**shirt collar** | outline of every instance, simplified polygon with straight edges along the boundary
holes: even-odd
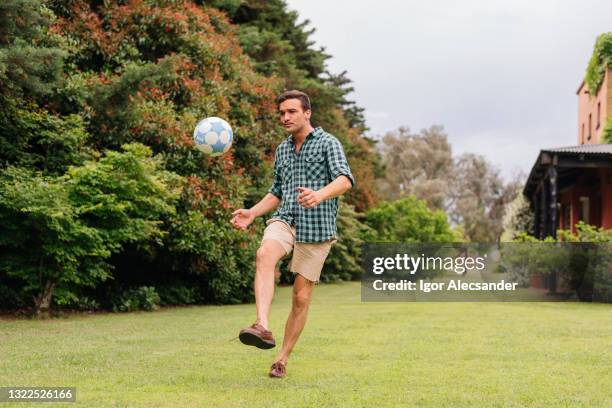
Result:
[[[316,127],[308,134],[304,140],[305,141],[310,137],[315,138],[321,135],[323,131],[321,127]],[[288,141],[292,143],[293,143],[293,135],[290,134],[287,138]]]

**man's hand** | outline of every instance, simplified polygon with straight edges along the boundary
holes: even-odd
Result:
[[[232,213],[233,217],[229,222],[237,229],[245,231],[255,218],[252,210],[248,209],[238,209]]]
[[[298,187],[297,189],[299,192],[298,199],[298,203],[305,208],[312,208],[321,203],[322,199],[319,192],[308,188],[302,187]]]

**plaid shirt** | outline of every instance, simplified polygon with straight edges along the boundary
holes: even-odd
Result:
[[[291,135],[278,146],[275,153],[274,180],[272,187],[267,191],[281,199],[281,203],[271,218],[281,219],[296,228],[296,242],[320,242],[335,239],[337,235],[336,218],[339,198],[337,197],[323,201],[313,208],[305,208],[297,202],[298,194],[297,187],[306,187],[316,191],[324,187],[341,175],[347,176],[354,187],[355,182],[344,153],[342,145],[336,137],[317,127],[306,137],[298,153],[295,152],[295,146]]]

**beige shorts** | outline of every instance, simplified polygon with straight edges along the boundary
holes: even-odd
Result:
[[[290,226],[287,222],[277,219],[271,219],[266,222],[267,226],[264,231],[262,242],[265,240],[274,240],[280,243],[285,251],[285,257],[289,255],[293,249],[293,255],[288,269],[292,272],[300,274],[309,281],[318,282],[320,277],[323,266],[332,246],[338,240],[334,238],[328,241],[309,243],[299,242],[295,242],[296,233],[295,228]]]

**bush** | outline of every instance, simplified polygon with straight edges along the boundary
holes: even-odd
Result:
[[[34,301],[37,313],[48,315],[55,287],[67,283],[73,283],[87,286],[106,279],[109,275],[103,260],[110,256],[110,249],[97,229],[87,225],[79,218],[78,211],[70,201],[66,181],[60,178],[42,176],[38,174],[15,168],[10,168],[5,171],[0,179],[0,246],[4,255],[0,258],[0,273],[19,283],[24,297]]]
[[[60,286],[53,292],[53,305],[62,308],[81,310],[96,310],[101,308],[100,303],[95,299],[83,293],[82,292],[83,288],[78,286],[73,287],[64,286]]]
[[[160,304],[160,297],[155,288],[151,286],[142,286],[137,288],[120,291],[119,294],[114,296],[111,301],[113,311],[118,312],[129,312],[139,310],[152,311],[158,309]]]
[[[369,242],[392,242],[415,243],[451,242],[458,242],[462,240],[458,233],[452,230],[447,221],[446,214],[440,210],[431,211],[424,200],[418,200],[414,195],[391,202],[382,202],[376,207],[366,212],[364,223],[373,229],[364,235],[364,241]]]
[[[3,282],[0,286],[0,310],[12,310],[26,308],[31,305],[31,298],[27,297],[25,293],[22,289],[22,282],[18,280],[12,279],[0,270],[0,282]]]
[[[602,34],[597,37],[591,57],[588,63],[587,70],[585,76],[585,82],[591,95],[596,95],[603,82],[605,74],[605,70],[610,66],[612,66],[612,32]]]
[[[541,241],[525,234],[519,235],[512,244],[502,245],[504,264],[514,281],[527,286],[530,278],[533,274],[554,275],[569,289],[577,295],[580,300],[612,302],[612,230],[605,230],[580,222],[576,226],[576,234],[569,231],[561,230],[557,231],[558,240],[548,237]]]
[[[183,283],[176,283],[160,286],[157,288],[160,298],[160,306],[173,305],[186,305],[199,303],[203,301],[203,300],[199,292],[199,286],[187,285]]]
[[[571,266],[564,277],[570,284],[571,288],[575,290],[581,300],[592,300],[606,302],[612,302],[612,229],[597,228],[580,221],[576,226],[576,233],[574,234],[569,231],[559,230],[557,235],[562,242],[583,243],[575,246],[570,260]]]
[[[151,150],[142,144],[124,145],[125,152],[108,152],[106,157],[71,168],[66,175],[59,177],[46,176],[15,167],[8,168],[0,178],[0,250],[5,253],[0,259],[0,274],[20,282],[24,296],[33,299],[37,314],[47,315],[56,289],[91,287],[111,277],[110,266],[107,261],[112,254],[120,251],[125,243],[139,244],[143,248],[153,245],[164,237],[163,219],[174,213],[173,201],[176,197],[174,186],[179,180],[170,173],[158,169],[158,160],[150,157]],[[59,301],[74,302],[78,294]]]
[[[242,303],[254,300],[252,286],[255,268],[255,255],[259,242],[253,230],[247,232],[235,230],[229,223],[224,216],[219,216],[214,220],[197,211],[189,211],[173,219],[166,249],[174,262],[171,269],[183,271],[198,281],[201,287],[201,292],[205,302],[210,303]]]

